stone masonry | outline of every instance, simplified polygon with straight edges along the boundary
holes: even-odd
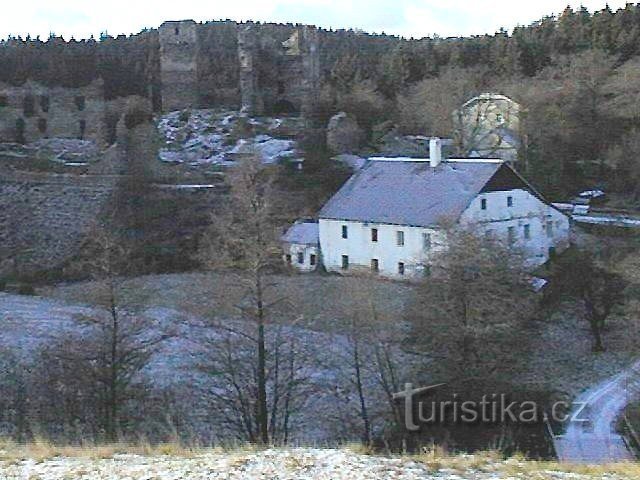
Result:
[[[28,143],[43,138],[63,137],[92,140],[99,144],[104,142],[104,132],[105,100],[102,80],[97,80],[85,87],[77,88],[49,87],[30,81],[21,86],[13,86],[0,83],[0,142]]]

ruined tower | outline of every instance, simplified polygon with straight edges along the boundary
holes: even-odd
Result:
[[[318,30],[314,27],[308,26],[302,26],[295,30],[288,40],[282,43],[282,56],[279,66],[279,77],[280,81],[276,99],[275,110],[283,112],[296,111],[304,116],[310,110],[317,92],[320,76],[320,66]]]
[[[251,115],[262,114],[264,110],[264,106],[262,98],[258,90],[258,70],[255,62],[257,53],[256,46],[257,48],[256,34],[253,24],[250,23],[246,24],[242,24],[238,26],[238,49],[239,71],[239,78],[241,98],[241,108],[243,112]]]
[[[269,42],[269,32],[261,29],[259,25],[245,24],[238,27],[238,50],[241,98],[243,111],[252,114],[299,114],[306,115],[311,109],[320,81],[320,58],[318,29],[305,26],[295,28],[289,38],[283,42],[274,44]],[[269,78],[261,77],[259,62],[264,49],[272,48],[263,58],[277,59],[270,67],[276,73]]]
[[[169,21],[162,24],[159,29],[161,74],[162,94],[162,108],[164,112],[188,108],[196,108],[199,104],[198,81],[198,47],[197,24],[192,19],[182,21]]]

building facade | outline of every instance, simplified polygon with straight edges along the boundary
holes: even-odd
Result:
[[[304,272],[308,272],[315,271],[320,263],[320,251],[318,227],[318,223],[314,221],[302,220],[295,223],[285,234],[282,239],[284,250],[284,260],[286,265],[299,271]]]
[[[464,159],[442,160],[438,140],[431,144],[429,159],[398,158],[372,158],[327,202],[318,215],[318,241],[322,264],[327,271],[342,273],[368,273],[396,279],[424,277],[431,274],[431,266],[436,256],[447,248],[447,236],[458,228],[470,231],[514,249],[522,256],[525,266],[532,269],[546,262],[569,246],[570,230],[569,218],[549,203],[506,162],[500,160]]]
[[[455,141],[459,150],[465,157],[492,158],[498,158],[511,163],[517,162],[522,140],[520,126],[521,105],[506,96],[494,93],[484,93],[469,100],[458,110],[453,113],[453,118],[455,129]]]
[[[79,88],[49,87],[30,80],[20,86],[16,86],[0,83],[0,142],[28,143],[44,138],[71,138],[92,140],[101,144],[105,138],[104,124],[105,110],[104,86],[102,80],[97,80],[86,86]]]

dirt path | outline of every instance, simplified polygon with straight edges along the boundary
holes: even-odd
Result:
[[[623,438],[616,431],[616,423],[626,405],[630,402],[640,397],[640,361],[636,361],[631,367],[614,377],[594,386],[582,394],[576,399],[573,412],[578,416],[574,421],[570,422],[564,434],[555,439],[555,445],[559,460],[564,462],[579,463],[605,463],[615,461],[631,461],[635,457],[629,450]],[[578,413],[583,404],[585,409]]]

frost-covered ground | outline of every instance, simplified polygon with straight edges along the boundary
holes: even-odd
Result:
[[[0,461],[0,477],[7,480],[117,480],[212,480],[217,479],[258,480],[302,480],[311,479],[334,480],[419,480],[483,480],[530,479],[545,480],[628,479],[637,478],[630,466],[627,474],[622,467],[619,474],[609,473],[605,470],[588,474],[564,472],[556,466],[534,465],[515,459],[504,461],[466,456],[441,460],[434,460],[405,457],[396,458],[356,454],[347,450],[298,448],[300,449],[274,449],[250,453],[215,453],[203,454],[188,458],[165,456],[146,457],[133,455],[116,455],[112,458],[102,459],[78,458],[54,458],[42,461],[26,460],[13,463]]]
[[[260,154],[264,163],[276,163],[284,160],[301,161],[301,154],[298,152],[296,142],[291,138],[301,131],[301,120],[296,118],[272,118],[268,117],[254,118],[242,117],[238,112],[210,110],[177,111],[166,114],[158,120],[158,129],[165,143],[160,152],[160,159],[166,162],[186,164],[193,166],[228,165],[240,154],[254,152]],[[243,122],[242,134],[238,135],[238,122]]]
[[[159,392],[173,391],[184,403],[181,407],[190,416],[187,420],[195,432],[207,438],[225,438],[222,424],[217,426],[212,418],[210,393],[223,391],[229,385],[222,384],[223,377],[204,373],[201,366],[211,365],[212,354],[229,340],[231,330],[252,332],[242,320],[230,317],[211,326],[210,321],[176,309],[162,306],[144,307],[142,311],[155,330],[174,333],[174,337],[164,343],[137,380]],[[282,343],[282,355],[287,355],[290,342],[296,342],[296,374],[304,386],[298,391],[298,410],[291,415],[292,436],[302,441],[329,441],[335,438],[357,438],[357,401],[352,382],[353,371],[349,363],[350,341],[343,335],[313,330],[299,326],[283,325],[268,328],[268,342],[275,345],[276,334]],[[77,315],[105,315],[100,309],[48,298],[12,295],[0,292],[0,344],[28,364],[36,358],[39,349],[61,337],[82,339],[82,331],[74,320]],[[385,418],[375,416],[377,411],[387,411],[386,401],[376,382],[374,372],[369,372],[365,380],[374,427],[381,427]],[[238,342],[237,350],[233,352],[239,362],[250,360],[254,348]],[[244,371],[240,369],[241,374],[251,374]]]
[[[18,160],[24,160],[37,158],[53,162],[57,164],[69,167],[82,167],[98,160],[100,153],[98,146],[92,141],[66,138],[46,138],[25,145],[9,143],[0,143],[0,155],[6,158]]]

